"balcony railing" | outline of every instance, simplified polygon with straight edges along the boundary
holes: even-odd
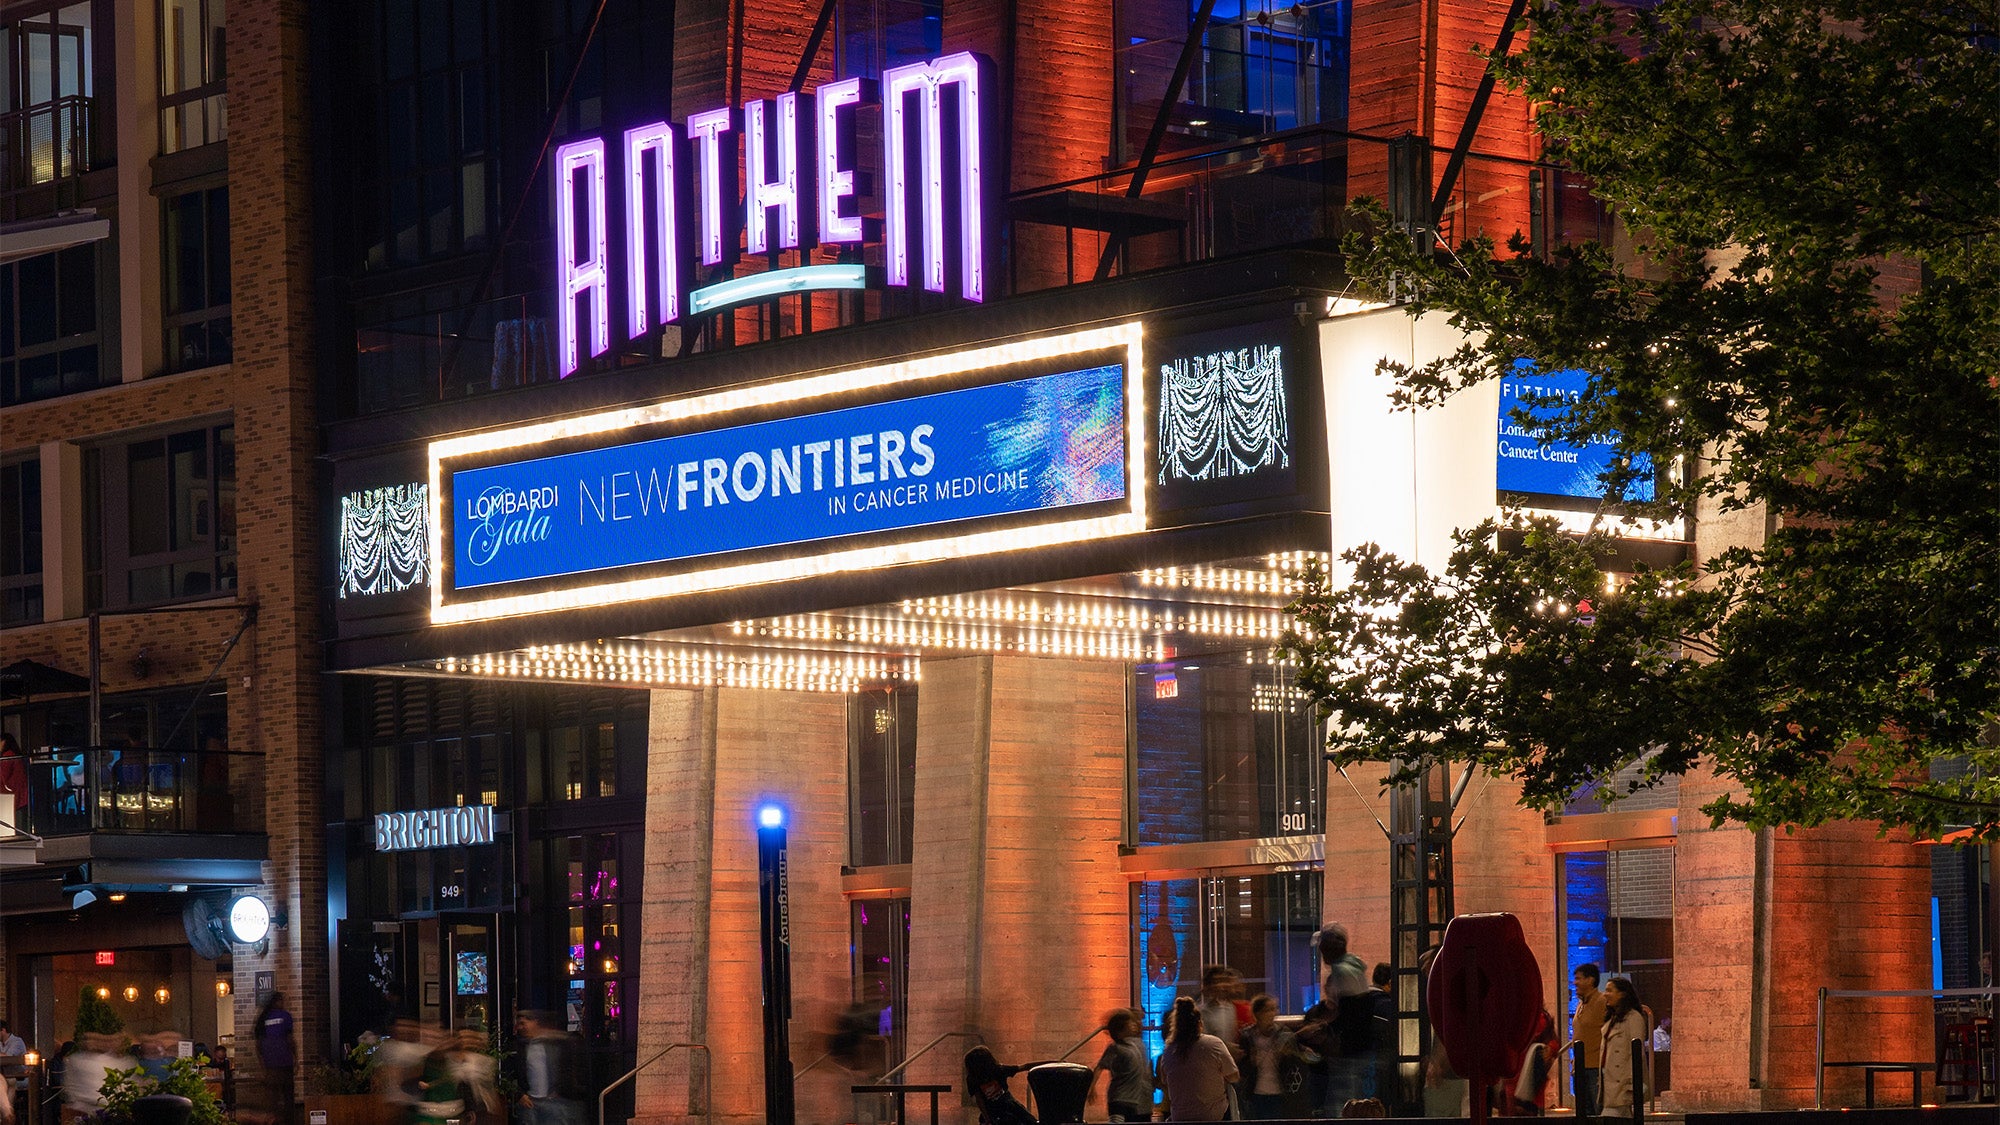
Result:
[[[93,99],[84,95],[71,95],[0,114],[0,195],[12,195],[35,188],[73,181],[92,168]]]
[[[1412,200],[1415,211],[1427,212],[1448,152],[1432,145],[1429,161],[1410,161],[1411,143],[1314,126],[1163,157],[1150,168],[1139,195],[1129,193],[1135,169],[1127,168],[1014,193],[1005,200],[1005,291],[1018,294],[1299,244],[1333,245],[1345,230],[1348,202],[1357,197]],[[356,332],[356,399],[345,408],[362,416],[556,380],[553,291],[541,290],[456,308],[370,323]],[[1551,164],[1475,153],[1467,156],[1435,225],[1448,245],[1484,232],[1502,247],[1517,230],[1528,236],[1539,254],[1578,240],[1610,241],[1610,217],[1582,179]],[[775,316],[747,306],[716,319],[727,332],[704,331],[699,319],[678,325],[669,354],[680,350],[682,330],[697,333],[686,345],[695,352],[735,346],[941,307],[916,293],[808,294],[772,299],[789,312]],[[589,365],[599,369],[639,360],[637,354],[612,356]]]
[[[1150,168],[1139,195],[1129,193],[1135,169],[1127,168],[1015,193],[1008,199],[1011,286],[1015,293],[1090,281],[1107,253],[1112,261],[1105,275],[1114,276],[1341,236],[1348,201],[1365,195],[1384,202],[1397,198],[1397,141],[1313,126],[1198,151],[1164,156]],[[1556,167],[1519,158],[1470,154],[1437,221],[1439,234],[1449,245],[1483,232],[1502,247],[1516,230],[1531,237],[1540,251],[1565,242],[1607,237],[1603,213],[1577,178]],[[1442,169],[1449,152],[1433,146],[1431,168]],[[1435,181],[1422,184],[1421,201],[1427,210]]]
[[[247,833],[262,832],[262,754],[215,750],[183,750],[136,748],[53,748],[36,752],[25,760],[28,788],[25,804],[17,805],[18,827],[37,836],[50,837],[102,832]]]

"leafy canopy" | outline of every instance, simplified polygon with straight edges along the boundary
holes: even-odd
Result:
[[[1349,238],[1349,272],[1364,285],[1409,296],[1410,314],[1443,313],[1471,342],[1426,367],[1385,366],[1402,405],[1416,409],[1503,373],[1519,358],[1593,374],[1583,398],[1527,424],[1538,436],[1579,444],[1594,436],[1687,468],[1646,501],[1629,498],[1631,469],[1606,473],[1604,514],[1699,521],[1703,557],[1672,572],[1643,572],[1609,597],[1599,564],[1609,533],[1578,537],[1521,519],[1464,530],[1440,573],[1366,546],[1347,555],[1350,584],[1315,573],[1294,607],[1300,683],[1330,717],[1335,762],[1401,761],[1399,779],[1437,758],[1473,762],[1522,779],[1526,803],[1549,811],[1649,752],[1647,779],[1709,766],[1735,790],[1704,811],[1759,826],[1862,817],[1930,833],[1961,824],[2000,838],[2000,759],[1992,729],[2000,701],[2000,186],[2000,68],[1989,10],[1951,3],[1664,0],[1649,12],[1567,0],[1529,13],[1525,49],[1497,65],[1534,103],[1549,158],[1585,176],[1631,237],[1627,249],[1574,245],[1537,258],[1517,237],[1503,256],[1482,239],[1435,259],[1390,234]],[[1921,286],[1887,284],[1899,269]]]

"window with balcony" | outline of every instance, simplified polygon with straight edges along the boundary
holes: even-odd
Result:
[[[0,85],[4,85],[6,114],[0,117],[0,190],[11,192],[71,178],[92,167],[93,54],[98,50],[92,2],[13,5],[0,28]]]
[[[164,201],[163,256],[165,358],[168,371],[185,371],[229,362],[232,354],[232,339],[228,188],[215,187],[176,195]]]
[[[0,464],[0,626],[41,621],[43,614],[42,518],[40,462],[32,456]]]
[[[836,9],[836,67],[839,76],[878,79],[884,69],[931,58],[942,53],[942,0],[842,0]]]
[[[100,342],[98,244],[85,244],[0,265],[0,405],[15,405],[95,388],[117,381],[116,372]]]
[[[1346,125],[1351,0],[1292,3],[1279,0],[1227,0],[1216,5],[1178,102],[1169,108],[1168,149],[1190,148],[1313,125],[1342,128]],[[1196,0],[1118,0],[1114,17],[1117,48],[1115,156],[1122,161],[1136,160],[1159,112],[1164,92],[1189,33]]]
[[[236,488],[233,426],[218,425],[90,449],[85,452],[84,466],[86,499],[85,572],[87,603],[93,608],[147,605],[228,594],[236,588]]]
[[[160,0],[160,149],[164,155],[224,140],[227,134],[224,0]]]

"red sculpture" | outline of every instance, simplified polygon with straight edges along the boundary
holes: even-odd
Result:
[[[1495,1081],[1504,1081],[1510,1088],[1520,1071],[1544,1003],[1541,970],[1516,917],[1506,913],[1460,915],[1451,920],[1430,971],[1426,996],[1433,1032],[1441,1040],[1453,1070],[1470,1081],[1472,1121],[1487,1120],[1487,1091]]]

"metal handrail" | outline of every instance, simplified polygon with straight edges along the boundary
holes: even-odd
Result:
[[[1090,1032],[1073,1046],[1058,1057],[1058,1061],[1066,1060],[1077,1051],[1094,1040],[1097,1035],[1108,1032],[1108,1027],[1098,1027]]]
[[[616,1079],[601,1090],[598,1097],[599,1108],[598,1125],[605,1125],[607,1097],[612,1091],[630,1081],[646,1068],[677,1049],[686,1049],[700,1052],[709,1057],[710,1064],[703,1067],[703,1102],[704,1118],[709,1125],[713,1125],[712,1080],[712,1057],[706,1044],[677,1042],[669,1045]]]
[[[976,1032],[962,1031],[949,1031],[940,1035],[878,1078],[875,1084],[884,1084],[947,1039],[956,1037],[972,1039],[981,1044],[985,1042],[983,1035]]]
[[[833,1057],[835,1052],[828,1050],[803,1068],[795,1072],[794,1081]],[[886,1044],[890,1037],[877,1035],[865,1037],[868,1039]]]

